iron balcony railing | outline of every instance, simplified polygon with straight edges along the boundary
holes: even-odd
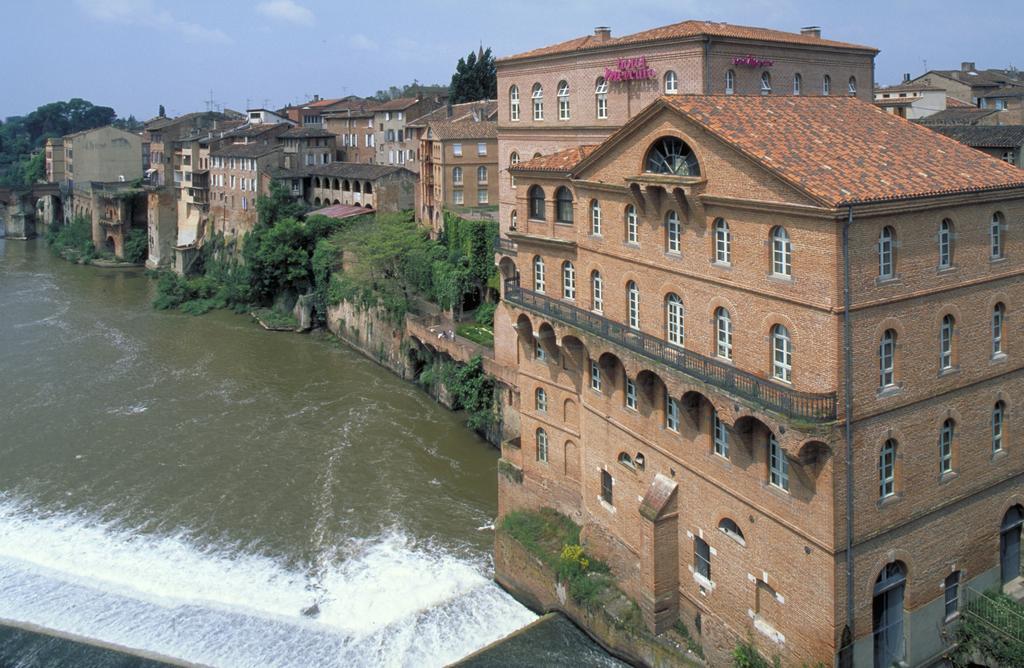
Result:
[[[794,419],[816,422],[829,422],[837,419],[837,403],[835,394],[799,392],[714,359],[670,344],[663,340],[564,302],[521,287],[517,278],[505,280],[505,300],[540,314],[546,315],[622,346],[634,352],[664,364],[673,369],[770,410]]]
[[[494,248],[496,252],[503,253],[514,256],[517,255],[517,245],[512,240],[499,237],[495,239]]]

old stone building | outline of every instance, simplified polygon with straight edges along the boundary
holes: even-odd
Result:
[[[1002,112],[998,116],[998,120],[993,119],[992,124],[1024,124],[1024,75],[1017,69],[978,69],[974,62],[964,61],[959,70],[931,70],[911,80],[912,83],[942,88],[950,96],[980,109],[991,109]]]
[[[395,166],[337,162],[326,166],[312,168],[298,174],[281,174],[274,177],[290,180],[300,178],[304,181],[305,201],[315,207],[326,206],[334,204],[355,205],[383,212],[395,212],[412,209],[414,204],[416,176],[407,169]]]
[[[409,122],[422,116],[429,112],[442,106],[443,100],[437,96],[430,97],[414,97],[393,99],[373,105],[377,152],[374,162],[383,165],[400,165],[415,173],[419,174],[418,142],[407,133],[406,127]]]
[[[878,109],[857,96],[675,95],[653,100],[607,139],[524,160],[510,172],[516,183],[504,212],[498,257],[504,298],[495,320],[496,360],[518,371],[519,432],[502,445],[503,464],[520,474],[499,477],[499,511],[551,506],[580,522],[587,551],[606,561],[653,631],[661,632],[680,620],[697,633],[711,665],[725,665],[735,644],[749,637],[765,656],[780,656],[784,665],[919,665],[940,657],[968,590],[1020,586],[1019,544],[1024,511],[1024,448],[1015,436],[1016,397],[1024,392],[1020,343],[1024,330],[1013,312],[1022,302],[1024,171]]]
[[[45,153],[45,178],[48,183],[59,183],[65,181],[63,138],[47,138],[44,149]]]
[[[270,172],[283,164],[283,147],[281,136],[293,126],[287,123],[260,123],[246,125],[227,134],[209,154],[209,167],[210,227],[212,232],[222,234],[226,237],[240,237],[253,228],[257,222],[256,199],[259,194],[265,193]]]

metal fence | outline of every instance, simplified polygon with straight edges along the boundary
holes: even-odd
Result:
[[[969,616],[981,622],[994,631],[998,632],[1019,645],[1024,645],[1024,617],[1021,606],[1006,598],[997,598],[987,593],[968,588],[968,599],[962,611],[963,616]]]
[[[796,391],[709,357],[670,344],[666,341],[566,303],[521,287],[517,279],[505,280],[505,299],[524,308],[550,317],[620,345],[634,352],[664,364],[678,371],[770,410],[792,418],[816,422],[834,421],[837,416],[836,393],[809,393]]]

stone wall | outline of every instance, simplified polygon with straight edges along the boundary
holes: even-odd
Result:
[[[403,353],[404,327],[395,325],[382,308],[364,308],[349,302],[344,301],[338,304],[329,306],[327,314],[327,327],[334,334],[364,354],[405,379],[412,380],[414,372],[407,355]]]

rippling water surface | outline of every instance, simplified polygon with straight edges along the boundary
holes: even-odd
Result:
[[[496,505],[495,452],[423,394],[344,347],[309,337],[266,333],[239,316],[219,312],[199,318],[149,309],[152,282],[137,271],[88,269],[51,258],[41,242],[0,241],[0,618],[215,666],[441,666],[529,623],[535,617],[492,583],[489,556]]]

